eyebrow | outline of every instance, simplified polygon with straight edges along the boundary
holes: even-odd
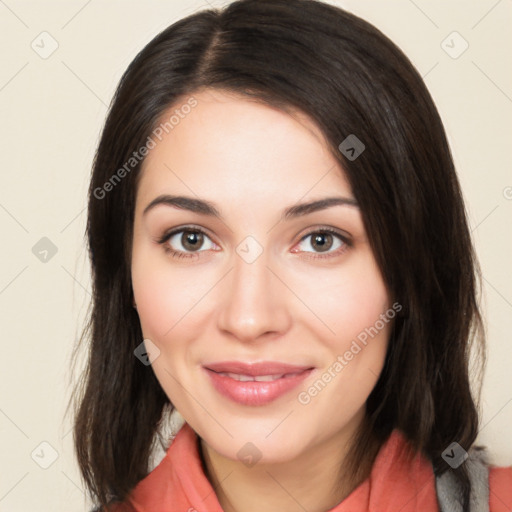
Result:
[[[146,215],[150,210],[159,205],[166,205],[172,207],[222,219],[222,216],[217,208],[211,202],[195,198],[183,196],[176,196],[164,194],[157,197],[150,202],[145,208],[142,215]],[[298,204],[287,208],[282,212],[281,220],[286,220],[299,217],[335,206],[349,206],[358,208],[359,206],[356,200],[352,198],[340,197],[329,197],[305,203]]]

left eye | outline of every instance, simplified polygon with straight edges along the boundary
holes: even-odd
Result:
[[[316,252],[320,253],[331,252],[335,252],[336,250],[344,248],[349,243],[339,234],[328,231],[319,230],[319,231],[312,232],[302,238],[298,246],[301,251],[308,252]],[[313,247],[312,251],[307,250],[305,246]],[[312,239],[308,242],[306,241]]]

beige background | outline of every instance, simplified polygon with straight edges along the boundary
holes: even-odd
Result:
[[[91,0],[45,1],[0,0],[0,35],[3,61],[0,67],[1,151],[0,225],[2,230],[2,263],[0,267],[0,310],[2,330],[2,357],[0,409],[1,448],[0,511],[89,511],[74,458],[70,418],[63,415],[73,377],[70,366],[71,349],[81,328],[91,289],[84,242],[86,191],[93,154],[112,94],[121,74],[138,51],[161,30],[179,18],[204,7],[225,5],[219,1],[138,1]],[[483,272],[489,344],[489,360],[483,394],[483,417],[479,441],[489,446],[495,464],[512,464],[512,346],[509,334],[512,328],[512,245],[511,226],[512,202],[512,66],[511,0],[454,1],[400,0],[393,1],[341,0],[335,3],[374,23],[403,49],[423,76],[437,104],[446,127],[462,183]],[[42,237],[49,238],[58,251],[42,263],[31,250]],[[44,60],[39,54],[50,49],[54,39],[59,48]],[[39,466],[51,463],[54,449],[58,458],[46,469]],[[453,59],[464,47],[464,39],[470,45],[464,53]]]

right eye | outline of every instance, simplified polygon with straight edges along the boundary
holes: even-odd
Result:
[[[195,257],[194,253],[203,252],[205,250],[200,250],[208,240],[211,246],[205,249],[215,249],[217,246],[211,240],[204,230],[197,227],[182,227],[166,233],[158,240],[158,243],[164,245],[164,249],[170,256],[178,258],[186,258]]]

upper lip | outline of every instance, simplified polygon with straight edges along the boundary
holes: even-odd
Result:
[[[307,370],[313,368],[312,366],[294,365],[280,362],[266,361],[250,363],[246,363],[238,361],[225,361],[223,362],[219,362],[204,364],[205,368],[218,372],[234,373],[237,374],[251,376],[276,375],[295,373]]]

